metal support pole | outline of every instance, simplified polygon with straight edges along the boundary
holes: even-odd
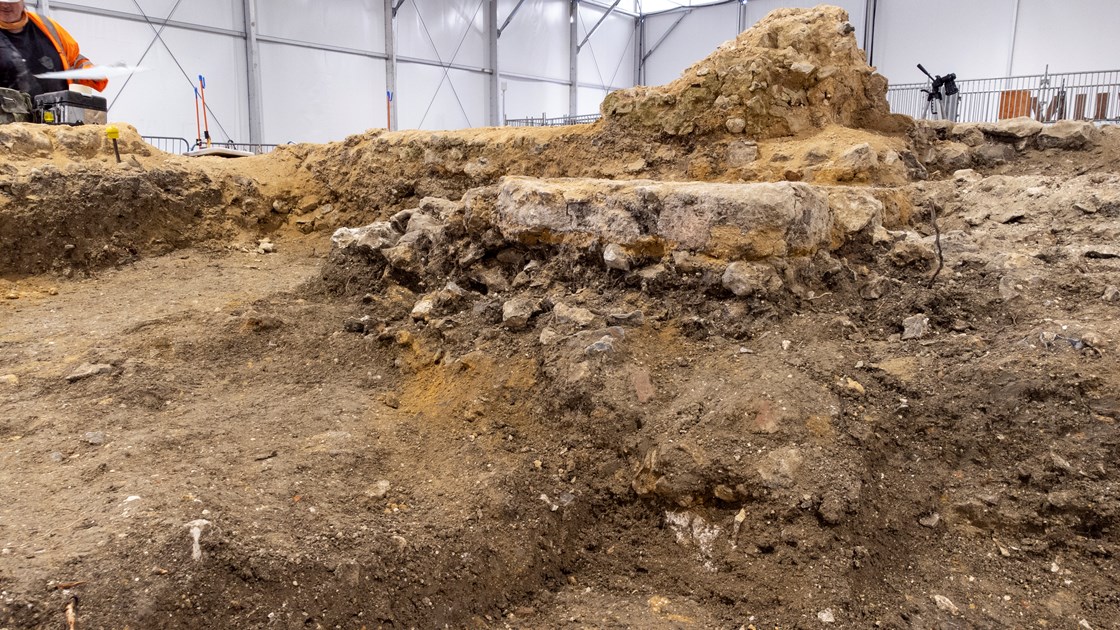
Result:
[[[263,144],[263,122],[262,89],[259,44],[257,38],[257,13],[256,0],[243,0],[243,9],[246,39],[247,80],[249,136],[251,144]]]
[[[37,0],[36,5],[37,12],[41,15],[45,15],[49,17],[51,14],[51,9],[49,0]]]
[[[499,95],[500,79],[498,41],[499,34],[498,15],[498,0],[487,0],[487,8],[486,19],[489,50],[489,63],[491,71],[489,78],[489,126],[499,126],[501,118],[499,103]]]
[[[579,0],[569,0],[570,10],[570,27],[569,50],[570,71],[569,76],[570,80],[569,103],[569,116],[576,116],[578,111],[578,49],[577,45],[578,35],[578,26],[577,22],[579,7]]]
[[[644,85],[642,74],[644,65],[643,58],[645,43],[645,16],[639,16],[635,21],[636,36],[634,78],[635,85]]]
[[[740,0],[738,10],[738,15],[739,19],[738,26],[738,33],[741,33],[745,31],[747,27],[746,6],[748,0]]]
[[[1007,64],[1007,70],[1005,76],[1009,77],[1012,76],[1017,39],[1018,20],[1020,11],[1021,0],[1015,0],[1012,17],[1010,43]]]
[[[499,28],[497,30],[499,38],[501,35],[509,25],[515,16],[522,6],[526,0],[519,0],[509,15]]]
[[[877,12],[878,0],[866,0],[865,11],[864,36],[863,47],[866,54],[868,65],[874,66],[874,52],[875,34],[877,18]]]
[[[394,131],[399,129],[397,99],[397,55],[395,37],[395,14],[400,5],[395,5],[393,0],[384,0],[384,19],[386,54],[386,73],[387,125],[388,129]]]
[[[615,0],[613,4],[607,9],[603,15],[589,31],[585,37],[577,47],[577,51],[582,49],[583,46],[586,45],[592,36],[605,21],[615,9],[622,0]]]

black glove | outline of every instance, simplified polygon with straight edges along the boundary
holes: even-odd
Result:
[[[4,34],[0,34],[0,87],[12,89],[27,93],[31,93],[37,81],[30,73],[26,64],[19,52]]]

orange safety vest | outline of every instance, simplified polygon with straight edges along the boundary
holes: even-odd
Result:
[[[63,70],[88,68],[94,65],[90,60],[81,54],[78,43],[67,31],[51,18],[44,18],[31,11],[26,11],[29,21],[35,25],[38,29],[47,35],[62,60]],[[103,91],[108,85],[108,79],[86,80],[68,81],[68,83],[77,83],[89,86],[99,91]]]

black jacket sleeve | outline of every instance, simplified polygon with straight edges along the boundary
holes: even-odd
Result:
[[[18,90],[27,93],[32,93],[34,79],[31,75],[25,62],[15,47],[6,36],[0,34],[0,87]]]

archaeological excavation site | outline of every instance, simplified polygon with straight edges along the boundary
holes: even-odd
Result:
[[[164,629],[185,628],[633,628],[1120,629],[1120,130],[1077,120],[1046,124],[1027,117],[972,124],[916,120],[889,112],[886,80],[867,64],[843,10],[778,10],[665,85],[618,90],[604,100],[599,122],[565,127],[369,132],[332,144],[296,144],[242,160],[163,154],[122,124],[119,164],[101,128],[0,125],[0,628]]]

